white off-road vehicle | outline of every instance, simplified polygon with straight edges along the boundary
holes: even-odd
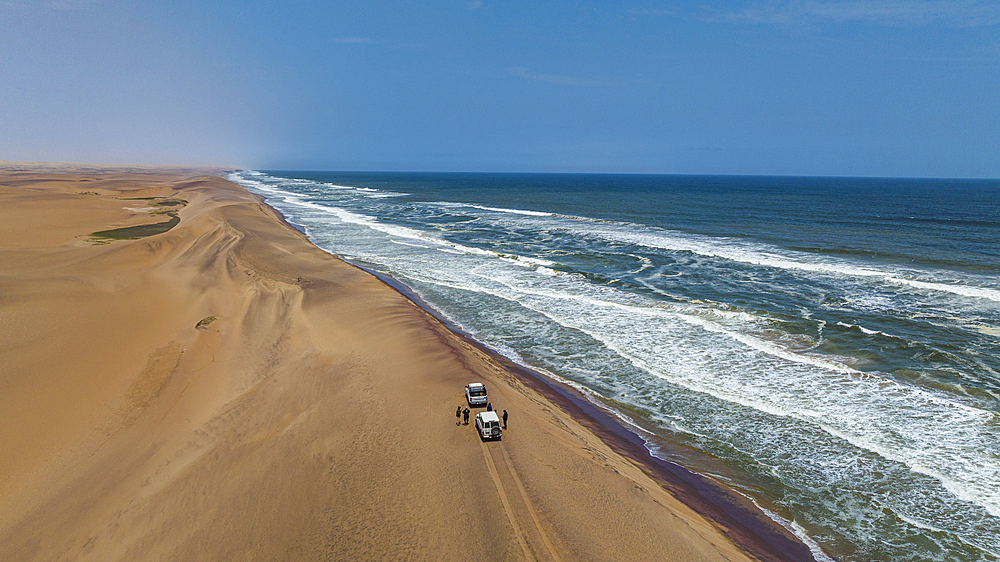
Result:
[[[488,399],[485,384],[476,382],[478,383],[471,383],[465,386],[465,393],[470,406],[478,406],[487,405]]]
[[[496,412],[490,411],[477,413],[475,423],[477,431],[482,439],[501,439],[502,435],[501,422]]]

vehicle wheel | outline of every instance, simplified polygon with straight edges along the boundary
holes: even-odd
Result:
[[[493,428],[493,430],[491,432],[492,437],[497,439],[500,438],[500,430],[497,428]]]

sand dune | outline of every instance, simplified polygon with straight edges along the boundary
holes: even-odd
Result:
[[[0,168],[0,498],[0,560],[114,560],[333,559],[752,560],[724,528],[690,509],[583,425],[380,280],[317,249],[248,192],[204,170],[15,165]],[[502,441],[482,443],[470,426],[456,425],[455,408],[464,402],[463,385],[484,380],[495,405],[510,412],[510,427]],[[135,226],[168,223],[169,230],[132,239],[116,236]],[[764,546],[754,554],[760,559],[781,559]]]

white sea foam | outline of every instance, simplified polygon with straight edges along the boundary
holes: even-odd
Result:
[[[1000,338],[1000,326],[991,326],[985,325],[978,323],[968,323],[972,328],[982,334],[991,336],[996,338]]]
[[[576,230],[583,235],[595,236],[612,241],[631,243],[652,248],[678,252],[690,252],[698,255],[769,268],[875,279],[888,283],[929,291],[942,292],[973,298],[977,298],[1000,302],[1000,289],[964,285],[957,282],[931,281],[922,281],[872,267],[856,265],[842,260],[826,259],[804,254],[796,255],[775,248],[728,238],[715,238],[684,234],[651,227],[604,221],[594,222],[584,220],[586,226],[581,225]],[[923,276],[933,276],[931,272],[921,272]]]
[[[507,257],[519,265],[535,266],[548,268],[555,265],[555,262],[548,260],[526,256],[518,255],[505,255],[502,257]]]
[[[882,334],[882,332],[875,330],[870,330],[858,325],[854,325],[838,321],[837,324],[839,326],[848,328],[853,329],[857,329],[866,334],[871,335]]]
[[[243,177],[238,173],[234,173],[227,176],[230,180],[240,184],[252,191],[261,192],[268,195],[295,198],[300,198],[299,194],[281,189],[263,182]]]
[[[604,287],[575,287],[569,292],[491,267],[480,267],[474,272],[502,286],[489,290],[539,313],[564,326],[584,332],[646,372],[686,388],[776,416],[790,416],[822,428],[829,434],[936,479],[958,497],[982,506],[995,516],[1000,516],[1000,465],[995,458],[982,457],[979,446],[1000,447],[991,429],[996,415],[943,396],[870,373],[860,372],[828,358],[794,353],[774,344],[722,326],[697,315],[681,314],[653,303],[646,304]],[[699,335],[682,326],[687,325],[723,336],[723,340]],[[962,434],[962,440],[952,440],[953,431]]]
[[[349,211],[344,208],[318,204],[295,197],[288,197],[285,201],[296,206],[322,212],[334,216],[344,223],[359,225],[397,237],[421,241],[435,245],[446,245],[447,243],[426,232],[411,228],[380,222],[376,218]]]
[[[978,287],[967,286],[953,283],[929,282],[903,278],[893,275],[886,275],[885,279],[890,282],[930,291],[940,291],[972,298],[988,299],[996,302],[1000,302],[1000,290]]]
[[[813,255],[792,253],[776,248],[734,239],[692,235],[639,225],[534,211],[523,211],[475,205],[468,205],[478,209],[542,217],[556,217],[580,235],[600,237],[611,241],[631,243],[647,247],[671,251],[684,252],[758,266],[784,270],[836,275],[877,280],[886,283],[934,292],[941,292],[968,297],[1000,302],[1000,288],[971,286],[958,281],[926,281],[869,266],[863,266],[832,258],[822,258]],[[910,276],[933,277],[934,273],[911,271]]]
[[[476,205],[468,205],[468,207],[489,211],[522,215],[545,217],[553,216],[554,213],[525,210],[501,208]]]
[[[816,541],[809,537],[805,529],[795,521],[790,521],[782,517],[762,506],[753,498],[745,494],[740,494],[750,500],[753,504],[770,518],[790,532],[802,541],[807,547],[817,562],[835,562],[835,560],[827,555],[822,549]]]
[[[641,265],[638,269],[627,272],[631,275],[634,275],[653,267],[652,261],[649,258],[632,254],[628,254],[629,256],[640,260]]]
[[[410,243],[397,240],[389,240],[390,243],[406,246],[425,249],[429,249],[430,246],[419,244]],[[440,250],[446,250],[441,248],[437,248]]]
[[[936,280],[932,281],[917,279],[912,277],[934,277],[932,272],[911,272],[905,276],[895,272],[850,263],[842,260],[824,259],[811,255],[790,253],[776,248],[729,238],[716,238],[686,234],[645,226],[561,215],[545,212],[466,204],[457,204],[481,210],[533,217],[555,217],[573,226],[573,230],[582,235],[597,236],[611,241],[624,242],[670,251],[689,252],[699,255],[769,268],[875,279],[886,283],[934,292],[942,292],[966,297],[1000,302],[1000,289],[970,285],[955,281]],[[395,197],[403,194],[369,188],[322,184],[331,187],[373,194],[377,197]],[[241,176],[242,172],[230,175],[260,190],[270,192],[275,189]],[[275,190],[280,195],[292,195],[280,190]]]
[[[344,223],[360,225],[397,237],[417,240],[438,246],[437,250],[462,254],[468,254],[495,257],[521,265],[547,267],[555,264],[551,261],[538,258],[500,253],[446,241],[424,231],[383,222],[374,217],[352,212],[340,207],[319,204],[303,199],[300,195],[269,187],[265,185],[252,185],[255,189],[282,197],[287,203],[303,208],[319,211],[335,216]],[[253,181],[242,180],[248,183]]]
[[[851,329],[856,329],[867,335],[878,335],[889,338],[898,339],[904,339],[882,331],[869,329],[859,325],[851,324],[840,321],[838,321],[837,324],[839,326]]]
[[[678,317],[684,321],[701,327],[710,332],[721,334],[744,344],[748,347],[787,361],[816,367],[822,369],[845,374],[860,374],[860,372],[841,363],[827,358],[796,353],[791,352],[772,342],[755,337],[742,332],[726,329],[715,323],[694,315],[679,315]]]

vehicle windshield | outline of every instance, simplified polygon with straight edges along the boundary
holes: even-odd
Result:
[[[484,396],[486,395],[486,391],[484,387],[480,387],[482,388],[470,388],[469,390],[470,396]]]

